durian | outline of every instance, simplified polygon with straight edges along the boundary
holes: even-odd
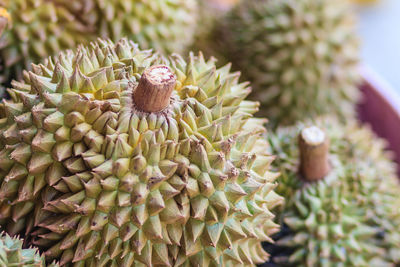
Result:
[[[108,37],[115,41],[126,36],[138,43],[142,48],[152,48],[165,53],[173,53],[171,52],[183,53],[188,46],[192,43],[196,24],[197,23],[196,16],[196,0],[160,0],[156,1],[138,0],[133,1],[119,0],[97,0],[98,5],[101,12],[99,25],[100,35],[105,38]]]
[[[4,30],[3,34],[0,38],[0,61],[3,66],[3,79],[1,82],[7,82],[14,78],[21,78],[22,70],[30,67],[31,62],[37,62],[44,58],[54,54],[63,49],[73,48],[78,44],[87,40],[89,29],[65,8],[47,0],[0,0],[0,8],[7,10],[11,19],[10,25]]]
[[[200,51],[207,56],[217,56],[218,51],[214,49],[216,45],[209,45],[218,40],[214,35],[214,30],[217,26],[221,18],[238,3],[238,0],[198,0],[199,19],[199,23],[196,29],[195,38],[194,43],[193,41],[192,51]]]
[[[144,49],[154,49],[165,54],[186,52],[187,48],[192,44],[196,27],[198,9],[197,0],[88,0],[76,0],[71,6],[71,1],[67,0],[53,0],[67,7],[83,21],[95,28],[97,36],[104,38],[109,38],[114,41],[127,37],[136,42]]]
[[[116,43],[100,40],[87,47],[81,46],[76,53],[69,51],[47,60],[44,64],[34,65],[31,72],[25,73],[23,82],[14,82],[10,93],[12,101],[3,100],[1,107],[0,134],[1,145],[0,158],[1,179],[0,196],[0,215],[2,224],[12,235],[24,230],[31,243],[45,252],[46,258],[59,260],[61,266],[249,266],[268,260],[268,254],[262,249],[261,241],[272,241],[270,237],[280,226],[274,223],[273,207],[281,204],[283,199],[275,193],[277,173],[271,172],[270,165],[274,158],[268,151],[268,143],[259,136],[265,132],[264,119],[253,118],[259,103],[245,100],[250,91],[248,83],[238,83],[239,73],[229,73],[230,65],[217,69],[213,60],[205,60],[201,53],[195,57],[192,53],[186,63],[178,54],[166,59],[148,50],[142,51],[132,42],[124,39]]]
[[[201,51],[207,58],[212,56],[218,58],[218,65],[223,65],[227,63],[227,62],[220,54],[217,48],[223,46],[216,44],[222,40],[221,36],[224,32],[216,31],[222,17],[223,17],[236,5],[238,1],[234,0],[221,1],[217,0],[198,0],[199,4],[199,23],[196,29],[195,36],[193,44],[191,48],[192,51]]]
[[[5,267],[46,267],[44,257],[41,257],[37,249],[32,248],[26,249],[22,249],[23,240],[16,238],[12,238],[7,234],[2,233],[0,237],[0,266]],[[57,264],[53,263],[54,264],[47,265],[47,267],[57,267]]]
[[[273,255],[273,261],[280,266],[359,266],[391,266],[399,260],[399,236],[400,210],[399,183],[395,174],[395,167],[384,150],[384,142],[373,135],[370,129],[351,122],[345,127],[333,119],[325,119],[316,122],[310,127],[300,123],[292,127],[278,129],[276,134],[269,138],[272,150],[278,157],[277,164],[282,175],[277,192],[284,196],[287,201],[282,213],[283,222],[289,229],[288,233],[279,236],[272,248],[280,252]],[[304,139],[305,132],[314,141],[323,136],[319,141],[314,143],[308,142],[309,151],[304,150],[304,141],[302,141],[299,150],[297,136],[300,131],[299,141]],[[269,252],[275,251],[270,247]]]
[[[240,2],[219,24],[214,35],[215,41],[209,45],[217,44],[220,56],[232,62],[235,69],[242,70],[244,78],[252,82],[253,90],[253,98],[261,102],[261,114],[267,115],[273,125],[292,124],[299,120],[325,114],[334,114],[346,118],[354,115],[354,103],[359,99],[359,92],[356,85],[359,79],[358,67],[359,57],[359,42],[355,28],[355,21],[346,0],[249,0]]]

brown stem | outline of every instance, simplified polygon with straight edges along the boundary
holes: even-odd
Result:
[[[302,130],[299,136],[300,162],[300,172],[306,180],[310,181],[314,181],[319,180],[323,178],[329,173],[331,168],[329,162],[328,155],[329,157],[329,140],[324,132],[319,128],[315,126],[311,126]]]
[[[164,65],[157,65],[146,69],[142,75],[138,85],[133,93],[133,100],[137,108],[143,111],[148,112],[158,112],[163,110],[169,105],[170,101],[170,97],[175,86],[176,82],[176,78],[170,68]]]

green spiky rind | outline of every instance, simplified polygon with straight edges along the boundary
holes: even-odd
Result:
[[[2,233],[0,237],[0,266],[9,267],[45,267],[44,258],[40,256],[38,250],[33,248],[25,249],[22,248],[23,240],[16,238],[12,238],[7,234]],[[53,265],[54,267],[57,265]]]
[[[368,266],[372,262],[378,266],[387,266],[381,264],[388,264],[383,260],[385,251],[376,244],[373,243],[377,230],[363,223],[363,214],[359,213],[357,208],[350,203],[344,190],[330,181],[320,181],[315,184],[297,190],[291,200],[293,205],[288,212],[284,214],[284,221],[293,233],[276,241],[277,245],[295,250],[288,258],[283,257],[274,259],[279,263],[285,266]],[[335,180],[343,178],[335,176]]]
[[[282,215],[284,221],[291,230],[290,234],[277,241],[277,244],[294,250],[289,256],[274,259],[284,265],[296,263],[300,266],[391,266],[396,260],[394,256],[398,254],[398,243],[389,237],[398,237],[399,230],[394,227],[399,221],[399,199],[398,192],[400,188],[396,175],[396,168],[390,160],[390,155],[383,149],[387,146],[382,139],[376,138],[370,129],[350,121],[347,126],[343,126],[336,120],[330,118],[317,121],[316,125],[325,129],[330,139],[330,152],[333,169],[328,177],[315,183],[307,183],[302,181],[298,174],[299,153],[297,145],[297,135],[305,125],[299,122],[296,127],[278,128],[276,135],[269,137],[272,150],[279,159],[276,165],[280,166],[281,178],[277,192],[287,198],[286,206]]]
[[[194,40],[194,34],[197,27],[197,17],[198,9],[197,0],[155,0],[151,1],[145,0],[77,0],[72,6],[69,0],[54,0],[68,8],[88,24],[94,27],[98,36],[104,38],[109,38],[114,41],[127,37],[136,42],[144,49],[154,49],[164,54],[168,55],[172,53],[185,53]]]
[[[96,0],[101,12],[99,26],[100,36],[106,38],[110,38],[115,41],[126,36],[138,43],[143,48],[153,48],[159,51],[167,54],[174,53],[181,53],[185,52],[188,46],[192,44],[197,20],[197,4],[196,0],[158,0],[154,1],[138,0],[133,1],[117,0]]]
[[[2,224],[13,233],[28,228],[27,234],[49,259],[59,259],[62,266],[228,266],[248,266],[265,261],[269,257],[261,246],[261,241],[271,241],[270,236],[280,228],[273,221],[274,215],[270,210],[283,201],[274,191],[276,175],[268,168],[274,157],[267,154],[268,144],[259,137],[264,133],[263,120],[251,117],[258,109],[258,103],[245,100],[250,91],[247,83],[238,83],[239,73],[229,73],[230,65],[216,70],[214,60],[207,61],[201,56],[190,55],[188,63],[176,54],[167,60],[149,51],[140,51],[134,43],[125,40],[115,43],[100,40],[88,47],[80,47],[77,53],[66,52],[25,74],[25,82],[15,82],[10,93],[13,101],[6,101],[0,106],[4,117],[0,121],[2,182],[0,190]],[[177,84],[169,107],[161,113],[144,113],[135,109],[131,94],[145,68],[158,64],[167,64],[177,76]]]
[[[52,0],[52,2],[67,9],[78,18],[78,20],[91,27],[91,28],[95,28],[96,24],[99,20],[99,14],[96,2],[96,0],[77,0],[73,1],[63,0]]]
[[[366,212],[367,223],[372,226],[380,229],[380,234],[377,242],[389,252],[384,254],[389,261],[400,265],[400,231],[398,228],[400,221],[400,198],[398,193],[400,188],[397,172],[397,166],[392,160],[395,156],[387,149],[388,145],[385,139],[378,138],[368,126],[361,126],[356,123],[350,123],[345,127],[337,127],[334,123],[330,123],[330,131],[335,132],[336,145],[333,148],[336,154],[340,156],[346,164],[356,166],[352,176],[348,176],[348,190],[354,192],[359,192],[354,199],[358,204],[369,208]]]
[[[227,14],[233,7],[235,3],[229,4],[219,4],[218,1],[212,0],[198,0],[198,6],[199,20],[198,18],[199,23],[195,33],[195,38],[191,50],[194,51],[200,51],[207,57],[214,57],[218,59],[218,65],[223,65],[228,63],[228,62],[217,48],[223,45],[218,42],[221,42],[227,38],[220,37],[225,33],[219,30],[220,22],[221,18]]]
[[[90,29],[80,22],[68,10],[49,1],[43,0],[0,0],[0,7],[4,7],[11,16],[11,23],[0,38],[0,60],[4,65],[4,73],[1,78],[5,81],[9,81],[13,78],[20,78],[23,70],[30,67],[31,62],[37,62],[64,49],[69,49],[74,47],[90,38],[89,34]]]
[[[356,85],[359,80],[358,65],[359,47],[353,18],[345,0],[334,1],[326,0],[251,0],[242,2],[232,10],[220,24],[217,35],[223,41],[211,43],[218,45],[218,49],[223,57],[233,62],[235,69],[242,70],[244,78],[251,81],[254,91],[252,97],[262,103],[261,114],[267,116],[274,125],[293,124],[297,121],[323,114],[336,114],[341,117],[345,118],[354,116],[354,103],[359,99],[359,93]]]
[[[196,30],[195,37],[193,44],[192,51],[197,51],[197,50],[201,51],[205,56],[209,57],[213,53],[209,53],[208,48],[212,48],[209,45],[210,40],[208,40],[210,31],[214,26],[215,22],[217,18],[216,17],[219,13],[217,8],[213,4],[214,2],[210,0],[198,0],[199,20],[202,22]]]
[[[361,128],[354,124],[345,131],[352,134],[348,136],[347,144],[353,144],[354,148],[347,153],[353,162],[357,162],[359,172],[358,175],[364,179],[359,178],[355,179],[358,183],[353,183],[353,186],[350,190],[358,191],[363,190],[363,194],[359,194],[357,201],[370,208],[372,212],[368,213],[369,224],[380,228],[382,237],[378,239],[379,244],[386,248],[388,252],[386,255],[388,260],[399,265],[400,263],[400,230],[398,226],[400,223],[400,198],[398,193],[400,189],[398,177],[396,174],[397,168],[396,164],[392,160],[394,155],[390,152],[386,151],[387,145],[386,141],[375,136],[369,127],[365,127]],[[365,182],[369,186],[364,186]]]

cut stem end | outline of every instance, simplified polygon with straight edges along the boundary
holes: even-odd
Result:
[[[314,181],[322,179],[327,176],[331,168],[329,162],[329,140],[326,135],[324,131],[319,128],[315,126],[311,126],[302,130],[299,136],[300,164],[300,172],[305,179],[309,181]]]
[[[162,65],[157,65],[146,69],[142,75],[138,85],[133,92],[133,100],[137,108],[143,111],[148,112],[158,112],[164,110],[169,104],[171,95],[176,83],[176,78],[174,74],[168,66]]]

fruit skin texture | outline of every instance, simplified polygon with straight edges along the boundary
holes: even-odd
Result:
[[[216,35],[215,29],[217,28],[220,22],[221,18],[225,16],[239,1],[237,0],[197,0],[198,4],[199,22],[196,30],[195,37],[191,50],[194,51],[200,51],[207,57],[213,56],[219,59],[218,64],[227,63],[220,59],[219,52],[214,48],[217,47],[214,42],[218,42],[221,37]],[[219,31],[218,34],[222,34]]]
[[[273,124],[293,124],[299,120],[325,114],[336,114],[345,118],[354,115],[354,103],[359,99],[359,93],[356,86],[359,79],[358,71],[359,43],[356,33],[354,19],[345,0],[332,1],[328,0],[244,0],[225,17],[215,35],[222,39],[213,43],[219,46],[220,55],[233,62],[234,68],[243,71],[243,78],[252,82],[253,92],[253,98],[261,102],[261,115],[267,115]]]
[[[54,0],[59,4],[64,6],[69,9],[88,25],[92,25],[96,32],[96,35],[103,38],[109,38],[114,41],[126,37],[138,43],[142,49],[154,49],[165,54],[176,53],[184,53],[194,40],[194,34],[197,22],[198,5],[196,0],[120,0],[76,0],[72,6],[69,0]]]
[[[196,0],[158,0],[154,1],[140,0],[129,1],[123,0],[96,0],[100,11],[100,19],[98,27],[101,37],[106,38],[110,38],[115,41],[123,37],[127,37],[135,41],[143,48],[152,48],[164,53],[183,53],[193,40],[193,35],[196,24],[196,15],[197,5]]]
[[[0,189],[2,225],[15,234],[26,228],[29,239],[45,253],[47,260],[58,259],[61,266],[248,266],[268,260],[268,256],[261,246],[261,241],[271,241],[270,236],[280,229],[273,221],[274,215],[270,210],[283,201],[274,191],[277,174],[269,170],[274,157],[267,153],[268,143],[259,136],[266,131],[262,124],[266,121],[252,116],[257,110],[258,103],[244,100],[251,91],[247,83],[238,83],[239,73],[229,73],[229,66],[217,69],[213,60],[205,61],[202,55],[190,55],[188,63],[176,54],[167,60],[149,51],[141,51],[135,44],[124,39],[115,44],[110,41],[99,40],[88,47],[80,47],[76,53],[66,52],[25,74],[25,82],[15,83],[11,92],[12,101],[6,101],[0,106],[3,116],[0,122],[2,183]],[[146,113],[136,109],[131,94],[145,68],[165,63],[175,74],[178,79],[168,108],[158,113]]]
[[[80,43],[86,41],[89,36],[90,29],[82,23],[71,13],[66,9],[50,1],[42,0],[0,0],[0,6],[8,11],[11,17],[11,25],[5,30],[0,38],[0,60],[4,66],[3,82],[21,77],[22,70],[30,67],[31,62],[38,62],[44,58],[53,55],[61,50],[75,47]]]
[[[271,260],[284,266],[391,266],[399,260],[394,257],[399,254],[399,242],[393,242],[395,237],[399,237],[399,230],[395,227],[400,221],[399,204],[400,198],[398,194],[400,187],[396,175],[395,165],[390,161],[389,156],[384,150],[386,145],[383,140],[376,138],[370,129],[352,122],[345,126],[332,119],[321,119],[315,124],[325,130],[330,139],[330,153],[332,169],[329,175],[322,180],[312,183],[304,181],[298,174],[298,160],[297,135],[304,125],[299,122],[295,127],[279,128],[276,135],[270,137],[272,152],[278,156],[277,165],[282,174],[277,192],[284,196],[287,201],[281,217],[290,230],[288,234],[278,238],[276,245],[287,250],[281,255],[273,255]]]
[[[16,238],[12,238],[7,234],[2,233],[0,237],[0,266],[9,267],[46,267],[44,257],[40,257],[38,250],[33,248],[25,249],[22,248],[23,240]],[[49,267],[57,267],[57,264],[53,263],[47,266]]]
[[[98,36],[116,41],[123,37],[128,37],[139,43],[142,48],[148,49],[153,48],[163,53],[168,54],[174,52],[181,53],[185,52],[188,46],[192,44],[197,20],[196,12],[197,8],[197,0],[157,0],[153,1],[143,0],[76,0],[72,2],[68,0],[0,0],[0,6],[7,10],[11,17],[11,24],[4,32],[0,39],[0,60],[4,66],[4,74],[0,78],[0,82],[7,82],[14,78],[21,78],[22,70],[29,69],[32,62],[37,62],[62,50],[75,48],[80,43],[87,44]]]

